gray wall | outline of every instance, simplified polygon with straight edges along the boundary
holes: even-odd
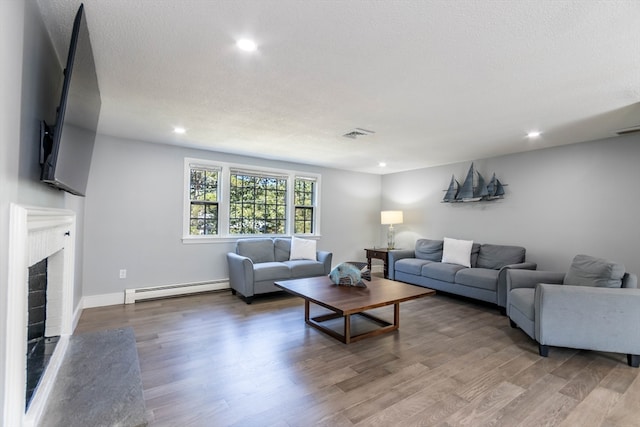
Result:
[[[9,203],[37,206],[72,209],[78,213],[79,232],[75,241],[82,244],[82,199],[63,194],[40,183],[38,155],[39,133],[38,124],[43,118],[52,124],[55,119],[55,107],[58,101],[62,73],[59,59],[55,53],[35,1],[7,0],[0,2],[0,238],[0,331],[4,331],[6,326],[7,288],[21,285],[8,282],[8,251]],[[79,304],[81,293],[81,263],[76,261],[75,305]],[[0,340],[0,382],[4,384],[5,351],[4,340]],[[0,402],[4,402],[4,386],[0,391]],[[0,408],[0,421],[4,416],[4,403]],[[80,244],[78,258],[82,256]]]
[[[383,176],[382,184],[383,207],[405,210],[404,224],[397,226],[397,246],[412,247],[417,237],[438,238],[448,237],[474,240],[483,243],[514,244],[526,247],[528,260],[539,263],[539,269],[566,271],[574,255],[583,253],[623,262],[629,271],[640,273],[640,191],[638,186],[640,182],[640,134],[540,150],[475,161],[476,168],[488,180],[494,171],[499,179],[507,185],[505,199],[492,202],[464,203],[455,204],[440,203],[453,173],[462,183],[471,162],[461,163]]]
[[[321,188],[321,236],[317,248],[334,252],[334,263],[342,261],[364,259],[364,248],[376,239],[379,225],[371,225],[378,214],[380,202],[381,176],[362,174],[261,159],[127,140],[106,136],[99,136],[95,147],[86,199],[84,279],[84,295],[97,295],[121,292],[125,289],[170,284],[193,282],[228,278],[225,253],[234,249],[234,243],[182,244],[183,187],[184,157],[190,157],[319,173],[322,175]],[[119,279],[119,269],[127,269],[127,279]]]
[[[0,330],[5,337],[6,321],[5,314],[7,310],[8,268],[9,200],[15,200],[17,192],[17,172],[19,140],[20,132],[19,122],[21,101],[20,92],[22,65],[21,67],[24,6],[22,2],[12,1],[2,1],[0,6],[0,184]],[[0,423],[3,423],[5,402],[5,354],[6,350],[4,338],[0,342],[0,384],[4,384],[0,389]]]

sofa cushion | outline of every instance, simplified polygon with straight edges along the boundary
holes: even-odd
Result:
[[[509,300],[510,310],[516,309],[517,310],[531,321],[535,321],[535,288],[517,288],[509,291]]]
[[[419,259],[426,260],[435,261],[440,262],[442,258],[443,246],[443,240],[417,239],[415,247],[415,257]]]
[[[395,271],[403,272],[409,274],[420,276],[422,273],[422,267],[427,264],[435,262],[429,260],[413,258],[405,258],[399,260],[395,262],[394,267]]]
[[[496,291],[497,287],[497,282],[499,270],[480,268],[466,268],[457,272],[455,276],[455,283],[468,286],[492,291]]]
[[[517,246],[496,245],[490,244],[484,244],[480,246],[477,262],[477,267],[481,268],[496,269],[500,269],[506,265],[522,263],[525,259],[525,248]]]
[[[458,264],[467,267],[471,267],[471,254],[473,243],[471,240],[463,240],[453,239],[445,237],[444,239],[443,248],[442,261],[443,263]]]
[[[291,272],[290,268],[286,264],[278,262],[264,262],[260,263],[254,264],[254,281],[259,282],[268,280],[272,281],[275,280],[283,280],[291,278]]]
[[[296,238],[298,237],[292,237],[291,242],[290,260],[316,260],[316,242],[315,240]]]
[[[576,255],[574,258],[568,273],[565,276],[563,284],[568,285],[618,288],[622,286],[622,278],[625,272],[625,267],[621,264],[585,255]]]
[[[247,257],[251,259],[253,263],[273,262],[275,261],[273,240],[269,238],[255,238],[251,239],[242,239],[237,241],[236,248],[236,254]]]
[[[482,244],[477,243],[473,243],[471,253],[471,267],[477,267],[477,262],[481,245]]]
[[[273,238],[274,243],[275,261],[280,262],[286,261],[290,259],[291,239],[289,238]]]
[[[453,283],[457,272],[466,267],[456,264],[440,263],[432,262],[427,264],[422,267],[422,275],[429,278],[443,281]]]
[[[282,262],[290,269],[291,273],[291,278],[297,278],[317,276],[324,275],[324,264],[318,261],[308,260],[291,260]]]

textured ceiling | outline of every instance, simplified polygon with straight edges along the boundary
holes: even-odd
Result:
[[[640,125],[640,1],[543,1],[495,1],[487,0],[427,1],[199,0],[84,0],[103,102],[99,132],[122,137],[374,173],[388,173],[613,136],[613,130]],[[75,0],[37,0],[62,64],[66,59],[72,21],[80,2]],[[254,38],[259,48],[253,55],[237,50],[235,40],[244,37]],[[376,133],[352,140],[341,136],[357,127],[372,130]],[[536,129],[544,133],[534,142],[525,139],[526,132]],[[172,134],[174,125],[187,128],[185,136]],[[387,168],[377,166],[383,160]]]

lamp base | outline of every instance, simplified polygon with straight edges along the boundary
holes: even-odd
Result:
[[[393,225],[390,225],[388,230],[387,237],[387,249],[390,250],[395,248],[395,231],[393,227]]]

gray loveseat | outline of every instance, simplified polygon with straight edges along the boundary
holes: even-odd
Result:
[[[230,285],[233,294],[239,293],[249,305],[254,295],[273,292],[282,290],[274,285],[274,281],[327,275],[331,272],[332,253],[324,251],[316,251],[316,260],[308,259],[300,259],[290,260],[291,238],[248,238],[237,240],[235,251],[227,253]]]
[[[462,265],[441,262],[443,257],[443,240],[417,239],[414,250],[393,250],[389,252],[389,278],[391,279],[480,300],[495,304],[503,311],[506,306],[506,282],[505,273],[507,269],[525,269],[536,270],[536,263],[525,262],[525,247],[515,246],[473,243],[471,251],[470,268]]]

